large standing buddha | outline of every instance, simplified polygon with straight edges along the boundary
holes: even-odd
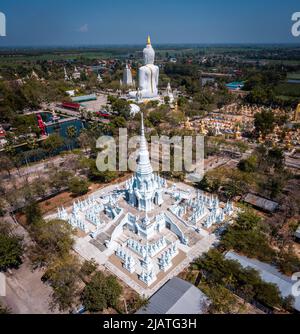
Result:
[[[155,59],[155,52],[151,44],[150,36],[148,36],[147,44],[145,49],[143,51],[144,61],[144,65],[139,70],[139,84],[138,91],[134,91],[129,93],[130,97],[140,100],[147,99],[153,99],[158,98],[158,94],[159,72],[159,66],[154,65]]]

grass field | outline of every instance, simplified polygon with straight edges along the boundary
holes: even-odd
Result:
[[[300,80],[300,72],[293,72],[295,73],[290,73],[287,75],[287,79],[294,80]]]
[[[275,89],[275,93],[278,95],[282,96],[295,97],[299,97],[300,99],[300,84],[294,84],[284,83],[280,83]]]
[[[81,58],[92,59],[98,58],[103,59],[107,59],[113,57],[113,53],[97,52],[81,52],[83,53],[77,52],[79,53],[58,54],[54,53],[50,53],[35,55],[16,55],[10,56],[4,55],[0,55],[0,63],[6,63],[25,62],[48,61],[68,60],[72,59],[73,60]]]

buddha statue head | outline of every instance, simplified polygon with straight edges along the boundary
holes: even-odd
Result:
[[[148,36],[147,45],[145,49],[143,50],[144,60],[145,65],[154,64],[155,56],[155,52],[151,44],[151,41],[150,36]]]

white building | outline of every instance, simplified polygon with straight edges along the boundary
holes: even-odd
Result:
[[[123,72],[123,77],[122,86],[129,87],[133,87],[134,85],[131,69],[129,64],[126,64],[126,66]]]
[[[150,212],[153,208],[154,205],[161,205],[163,202],[162,194],[163,188],[166,184],[166,181],[162,179],[157,175],[154,175],[150,160],[147,144],[145,136],[143,116],[142,114],[141,136],[140,149],[138,159],[137,169],[134,176],[132,178],[127,184],[127,194],[129,203],[140,211]]]
[[[76,66],[75,65],[74,71],[72,76],[74,80],[79,80],[81,78],[81,74],[79,70],[78,70]]]
[[[94,259],[113,273],[142,295],[150,296],[163,286],[167,281],[180,273],[190,263],[190,259],[201,255],[204,250],[208,250],[215,240],[210,234],[212,229],[226,223],[230,216],[235,212],[231,203],[221,203],[217,197],[199,192],[191,186],[171,184],[153,172],[147,142],[145,136],[144,121],[142,115],[140,143],[136,170],[132,178],[120,184],[112,185],[98,191],[88,198],[74,202],[72,207],[59,209],[57,214],[46,219],[58,218],[66,221],[75,228],[80,230],[84,236],[78,238],[74,247],[76,252],[86,259]]]

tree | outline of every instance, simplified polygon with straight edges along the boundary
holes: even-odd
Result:
[[[74,304],[79,293],[79,277],[80,265],[78,260],[75,256],[69,255],[65,255],[62,257],[58,257],[52,262],[51,262],[44,275],[42,279],[50,284],[53,289],[51,307],[53,308],[58,307],[61,311],[65,311],[71,308]]]
[[[281,306],[283,302],[279,289],[277,285],[264,282],[261,282],[261,283],[257,285],[255,290],[256,290],[255,298],[265,305],[272,308],[273,307],[279,307]]]
[[[254,120],[256,130],[259,134],[259,131],[263,136],[264,138],[274,130],[275,126],[275,117],[272,111],[270,110],[264,110],[260,113],[255,114],[255,122]]]
[[[23,248],[22,243],[22,239],[19,237],[13,235],[3,222],[0,225],[0,271],[5,271],[10,268],[17,268],[21,265],[22,261]]]
[[[115,307],[117,306],[118,302],[123,290],[122,286],[120,285],[115,276],[114,276],[111,275],[106,278],[106,297],[108,301],[108,306],[116,308]]]
[[[164,103],[167,105],[169,105],[170,101],[170,97],[169,96],[165,96],[164,99]]]
[[[10,308],[9,310],[6,306],[5,308],[0,302],[0,315],[6,315],[11,313]]]
[[[31,247],[30,252],[30,257],[32,262],[35,267],[43,266],[51,262],[54,258],[66,256],[70,251],[74,243],[73,236],[75,232],[72,228],[67,222],[60,220],[55,220],[47,221],[41,220],[34,223],[31,227],[30,231],[31,235],[35,242],[35,244]]]
[[[52,134],[44,141],[42,145],[46,149],[49,154],[54,154],[55,152],[56,151],[63,146],[64,142],[62,137],[57,134]]]
[[[34,201],[30,202],[25,208],[25,213],[27,224],[32,224],[41,220],[42,216],[42,214],[38,203]]]
[[[64,170],[59,170],[55,168],[51,170],[50,171],[50,185],[56,189],[57,190],[59,190],[68,187],[70,178],[72,177],[72,173],[70,171]]]
[[[149,117],[148,115],[148,120],[150,121],[153,126],[157,127],[162,122],[167,120],[166,115],[166,113],[160,110],[158,110],[150,112]]]
[[[99,182],[108,183],[112,181],[118,177],[117,173],[113,171],[107,171],[103,172],[99,171],[94,160],[89,160],[88,165],[89,163],[89,178],[90,180]]]
[[[257,168],[257,157],[254,155],[253,155],[248,158],[249,159],[241,160],[238,166],[239,169],[244,172],[249,173],[255,172]]]
[[[131,107],[130,109],[130,104],[128,101],[121,99],[113,99],[111,103],[112,105],[112,110],[117,113],[121,116],[125,118],[125,120],[128,120],[130,117]]]
[[[261,224],[261,219],[255,212],[255,211],[249,208],[245,208],[243,212],[239,213],[238,217],[236,221],[237,227],[241,230],[247,231],[261,229],[260,222]]]
[[[118,116],[114,118],[111,123],[112,123],[112,127],[114,131],[117,130],[119,130],[121,128],[126,128],[127,124],[126,119],[122,116]]]
[[[262,261],[271,262],[274,258],[276,256],[276,252],[269,246],[270,241],[270,237],[265,231],[264,227],[261,223],[261,218],[255,214],[253,210],[247,209],[244,212],[240,213],[235,224],[230,226],[222,237],[221,244],[225,249],[229,250],[233,249],[237,252],[241,253],[252,258],[256,258]]]
[[[6,171],[10,179],[11,175],[11,170],[13,169],[14,165],[12,161],[9,157],[5,155],[1,155],[0,160],[0,171]]]
[[[87,261],[86,259],[82,265],[80,271],[80,275],[81,279],[85,282],[87,282],[91,276],[95,273],[98,267],[97,263],[93,260]]]
[[[71,151],[71,141],[73,144],[73,140],[77,137],[77,131],[75,127],[76,126],[71,126],[67,128],[67,135],[70,140],[69,150],[70,149]]]
[[[215,295],[215,287],[220,285],[222,289],[226,288],[225,293],[227,289],[235,292],[249,302],[255,300],[269,307],[283,307],[284,301],[277,286],[263,281],[258,271],[248,268],[243,268],[239,262],[226,259],[223,254],[216,250],[210,250],[210,251],[195,261],[195,264],[204,275],[205,281],[211,289],[209,290],[212,294],[219,304],[223,305],[222,300],[218,299],[219,294]]]
[[[34,150],[38,148],[38,144],[36,140],[34,138],[30,137],[31,138],[28,138],[26,142],[27,146],[30,150]]]
[[[280,175],[274,175],[276,176],[271,176],[263,183],[261,188],[262,192],[268,192],[268,196],[272,199],[274,200],[281,194],[285,184],[285,177]]]
[[[89,147],[90,149],[93,143],[93,139],[86,131],[82,131],[78,139],[81,148],[83,148],[86,152]]]
[[[75,197],[76,196],[81,196],[87,194],[89,190],[89,184],[87,180],[76,177],[73,177],[69,182],[69,189]]]
[[[279,171],[283,169],[285,161],[284,151],[281,149],[276,147],[269,150],[267,158],[268,163],[270,167],[276,169],[274,170],[279,170]]]
[[[4,146],[4,150],[7,155],[10,156],[14,156],[16,152],[15,147],[15,145],[14,145],[8,141]]]
[[[89,283],[87,283],[85,288],[82,294],[82,300],[84,305],[88,311],[93,312],[100,312],[110,307],[116,307],[120,297],[122,293],[122,288],[115,277],[113,276],[106,277],[102,272],[96,272]]]
[[[278,259],[280,271],[289,276],[291,276],[295,273],[300,271],[300,259],[291,246],[287,251],[283,250],[279,253]]]
[[[210,298],[212,301],[212,303],[209,308],[211,314],[230,314],[232,313],[234,308],[237,304],[237,300],[233,293],[232,293],[221,285],[219,284],[214,284],[212,288],[203,287],[203,292],[207,294]]]
[[[5,203],[1,198],[0,200],[0,217],[3,217],[5,215],[6,211],[6,207]]]
[[[146,309],[149,304],[149,299],[148,299],[141,297],[137,294],[135,297],[134,294],[131,298],[126,300],[126,309],[129,314],[133,314],[139,310],[142,309]]]

